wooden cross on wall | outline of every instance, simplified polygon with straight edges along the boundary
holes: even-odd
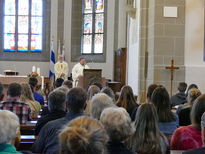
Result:
[[[171,71],[171,85],[170,92],[170,96],[172,96],[173,80],[173,74],[174,70],[180,69],[178,68],[180,67],[175,67],[174,65],[174,61],[172,58],[171,62],[171,66],[167,66],[165,67],[166,69]]]

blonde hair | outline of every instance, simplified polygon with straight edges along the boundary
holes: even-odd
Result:
[[[197,97],[198,97],[202,94],[201,93],[199,89],[192,88],[194,89],[190,89],[188,92],[188,96],[187,97],[189,105],[191,105],[192,106]]]
[[[93,153],[98,154],[102,154],[105,149],[106,144],[108,140],[108,137],[104,128],[102,124],[98,121],[92,118],[88,117],[79,117],[68,123],[59,135],[60,145],[60,153],[63,154],[71,153],[72,154],[89,154]]]

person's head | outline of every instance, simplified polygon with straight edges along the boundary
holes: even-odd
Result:
[[[188,93],[187,99],[188,103],[192,106],[197,97],[198,97],[202,94],[201,93],[199,89],[197,89],[193,88],[195,89],[190,89]]]
[[[59,61],[62,63],[64,60],[64,56],[63,55],[59,55]]]
[[[86,59],[84,58],[80,58],[80,64],[84,66],[86,63]]]
[[[99,82],[96,82],[92,83],[92,85],[97,85],[95,86],[99,87],[100,91],[102,88],[102,84]]]
[[[115,106],[114,103],[110,97],[103,93],[99,93],[95,95],[94,95],[91,100],[90,105],[90,113],[92,117],[98,119],[99,121],[100,117],[100,116],[103,110],[106,108]]]
[[[27,83],[23,83],[21,84],[22,90],[22,91],[20,99],[22,102],[26,102],[27,100],[34,101],[34,99],[32,91],[29,84]]]
[[[205,112],[204,112],[201,118],[201,128],[202,138],[203,146],[205,146]]]
[[[151,98],[153,91],[159,86],[156,84],[152,84],[150,85],[149,86],[147,92],[147,102],[151,102]]]
[[[14,140],[16,136],[17,132],[18,134],[20,124],[19,123],[19,118],[13,113],[7,110],[0,110],[0,144],[11,144],[12,140]]]
[[[0,82],[0,101],[2,101],[4,96],[3,90],[4,90],[3,84]]]
[[[106,87],[102,89],[101,88],[101,92],[107,94],[113,101],[114,103],[115,101],[115,95],[113,91],[110,87]]]
[[[130,140],[129,147],[134,151],[138,153],[161,153],[160,140],[160,136],[161,134],[158,127],[158,118],[156,109],[153,103],[145,103],[141,105],[140,105],[137,111],[135,121],[135,126],[136,130],[134,134],[131,138]]]
[[[191,110],[190,117],[192,123],[197,129],[201,129],[201,117],[204,112],[205,112],[205,94],[203,94],[197,98],[193,104],[193,106]]]
[[[131,113],[132,112],[134,108],[138,106],[134,97],[133,91],[131,87],[127,85],[126,85],[122,87],[121,90],[120,95],[116,104],[117,106],[125,108],[128,112],[130,115]]]
[[[10,85],[9,83],[8,90],[8,97],[19,97],[20,98],[22,92],[22,88],[20,84],[18,83],[11,83]]]
[[[29,85],[33,87],[34,89],[36,87],[38,83],[38,79],[35,77],[30,77],[29,80]]]
[[[181,82],[179,83],[177,88],[179,92],[181,92],[185,93],[185,92],[187,88],[187,84],[185,82]]]
[[[60,110],[65,111],[66,104],[65,106],[66,98],[66,93],[60,90],[55,90],[49,94],[48,99],[48,109],[51,113],[53,111]]]
[[[65,92],[67,95],[67,92],[70,90],[66,87],[62,86],[60,87],[59,87],[55,89],[54,90],[54,91],[59,90]]]
[[[105,130],[103,126],[99,121],[89,117],[80,117],[73,120],[67,124],[61,132],[59,136],[60,144],[60,153],[63,154],[68,154],[66,153],[75,154],[91,154],[93,153],[98,154],[102,154],[105,150],[106,144],[108,140],[108,137]]]
[[[198,89],[198,86],[195,84],[190,84],[187,89],[187,93],[190,89],[196,88],[194,89]]]
[[[161,86],[158,86],[154,91],[151,98],[152,102],[155,106],[156,107],[158,116],[159,122],[170,122],[175,120],[176,119],[174,115],[171,110],[171,106],[170,99],[169,95],[165,87]]]
[[[88,100],[92,100],[90,99],[96,94],[100,92],[99,86],[98,88],[96,85],[91,85],[88,89]]]
[[[65,80],[61,78],[57,78],[55,82],[55,88],[61,87],[64,81]]]
[[[109,107],[111,108],[104,109],[100,117],[100,120],[104,126],[111,141],[124,141],[133,134],[135,130],[132,124],[131,119],[129,115],[125,109],[120,107]]]
[[[72,87],[72,83],[73,84],[71,80],[67,80],[63,82],[62,86],[67,87],[69,89],[73,88]]]
[[[83,112],[83,110],[84,110],[86,106],[87,94],[85,90],[81,88],[77,87],[78,88],[72,88],[67,94],[67,99],[66,97],[67,105],[67,110],[77,113],[79,112]]]

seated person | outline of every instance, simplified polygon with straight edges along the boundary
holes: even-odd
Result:
[[[29,105],[26,104],[22,102],[20,102],[20,97],[22,92],[22,88],[20,84],[16,83],[11,83],[10,85],[9,83],[7,94],[8,95],[6,101],[0,103],[0,109],[5,110],[9,110],[14,113],[19,117],[20,123],[21,124],[25,124],[30,118],[30,109]]]
[[[183,126],[177,129],[174,133],[171,139],[171,150],[186,150],[191,149],[198,148],[202,147],[201,128],[201,117],[202,115],[205,111],[205,94],[202,95],[198,97],[193,105],[190,116],[191,118],[192,125],[187,126]]]
[[[188,93],[187,100],[188,102],[182,105],[177,108],[177,112],[179,119],[179,126],[186,126],[191,124],[190,115],[191,109],[195,100],[197,100],[195,99],[201,95],[201,93],[199,89],[190,89]]]
[[[55,120],[48,122],[41,130],[35,143],[34,142],[33,151],[35,153],[58,153],[59,149],[59,147],[58,136],[61,129],[63,129],[64,125],[74,119],[80,116],[84,115],[84,110],[86,105],[87,93],[81,88],[73,88],[67,93],[66,100],[66,108],[68,112],[67,112],[65,117]]]
[[[50,121],[55,120],[66,116],[65,107],[66,95],[63,91],[57,90],[52,92],[51,92],[48,97],[48,109],[49,111],[47,115],[43,116],[39,119],[38,119],[35,129],[35,135],[38,135],[41,129],[44,125]]]
[[[106,87],[102,88],[100,92],[103,93],[107,94],[113,101],[115,104],[115,95],[113,91],[110,87]]]
[[[21,102],[25,102],[24,103],[29,105],[30,106],[31,114],[30,113],[31,117],[37,117],[39,114],[41,107],[40,103],[34,100],[33,94],[29,84],[27,83],[22,83],[21,85],[22,89],[22,93],[20,99]]]
[[[154,107],[153,103],[144,103],[142,104],[141,104],[137,111],[136,116],[135,123],[134,121],[135,127],[136,129],[134,134],[130,139],[128,142],[129,150],[130,148],[133,152],[145,154],[155,154],[159,153],[161,154],[165,154],[168,149],[169,145],[168,141],[164,134],[160,132],[159,128],[158,127],[158,123],[157,112],[155,106]]]
[[[7,110],[0,110],[0,153],[3,154],[21,154],[21,153],[16,151],[16,148],[12,145],[12,141],[13,143],[16,137],[19,130],[20,125],[19,122],[19,118],[13,113]]]
[[[116,107],[114,103],[111,98],[107,95],[103,93],[97,93],[99,94],[95,94],[92,98],[90,104],[90,116],[94,118],[99,120],[102,112],[105,108],[112,107]]]
[[[174,106],[183,104],[187,102],[186,97],[185,90],[186,92],[187,84],[184,82],[180,82],[177,88],[178,89],[178,93],[177,93],[171,97],[171,106]]]
[[[106,130],[109,137],[109,141],[107,145],[108,152],[111,154],[132,154],[132,152],[128,150],[124,144],[124,141],[129,137],[134,134],[134,130],[135,130],[131,122],[131,119],[129,115],[125,109],[120,107],[112,107],[104,109],[100,117],[100,120],[104,126],[105,130]]]
[[[61,87],[64,81],[65,80],[61,78],[57,78],[55,82],[55,86],[54,87],[56,88]]]
[[[64,154],[68,154],[66,153],[73,154],[103,154],[106,150],[106,144],[108,140],[108,137],[106,132],[102,124],[97,120],[87,117],[82,116],[82,117],[77,118],[68,123],[61,132],[59,136],[60,144],[60,152],[58,153]]]
[[[154,91],[151,98],[152,100],[152,102],[155,106],[157,110],[158,118],[158,126],[160,130],[164,135],[168,136],[172,136],[172,135],[177,128],[178,128],[179,124],[178,118],[177,114],[176,114],[171,111],[170,98],[168,93],[165,87],[161,86],[158,86]]]
[[[44,99],[42,95],[36,92],[36,88],[38,83],[38,81],[36,77],[30,77],[29,80],[29,84],[31,87],[31,89],[33,93],[34,99],[40,103],[42,105],[44,105]]]
[[[204,112],[201,118],[201,126],[202,134],[201,138],[202,136],[203,147],[201,148],[194,149],[188,150],[182,153],[185,154],[204,154],[205,152],[205,112]]]

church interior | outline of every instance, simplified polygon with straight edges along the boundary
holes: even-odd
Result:
[[[49,73],[53,71],[55,63],[59,62],[59,56],[63,56],[66,66],[66,73],[62,76],[72,80],[73,68],[83,57],[86,61],[86,67],[98,71],[100,70],[100,74],[90,74],[90,79],[94,76],[102,78],[102,85],[110,85],[118,97],[120,97],[120,88],[124,85],[128,85],[132,88],[134,96],[139,104],[146,102],[149,85],[154,84],[161,85],[166,88],[169,95],[172,96],[178,92],[180,83],[184,82],[188,85],[192,84],[196,84],[201,93],[205,93],[205,81],[203,76],[205,76],[205,43],[204,39],[205,35],[205,0],[15,0],[0,0],[0,33],[0,82],[4,84],[6,88],[4,92],[5,96],[8,88],[8,84],[15,81],[19,82],[28,81],[27,76],[33,72],[38,72],[39,76],[38,82],[41,84],[41,88],[46,95],[44,99],[48,100],[51,85],[55,78],[49,78]],[[20,127],[26,135],[34,135],[34,126],[31,124]],[[77,83],[82,84],[90,85],[81,77]],[[6,75],[5,71],[12,71],[16,73],[12,76]],[[31,141],[33,145],[34,138],[24,139],[25,142]],[[24,144],[30,148],[31,144]],[[167,140],[172,140],[170,135]],[[56,61],[53,63],[52,58]]]

